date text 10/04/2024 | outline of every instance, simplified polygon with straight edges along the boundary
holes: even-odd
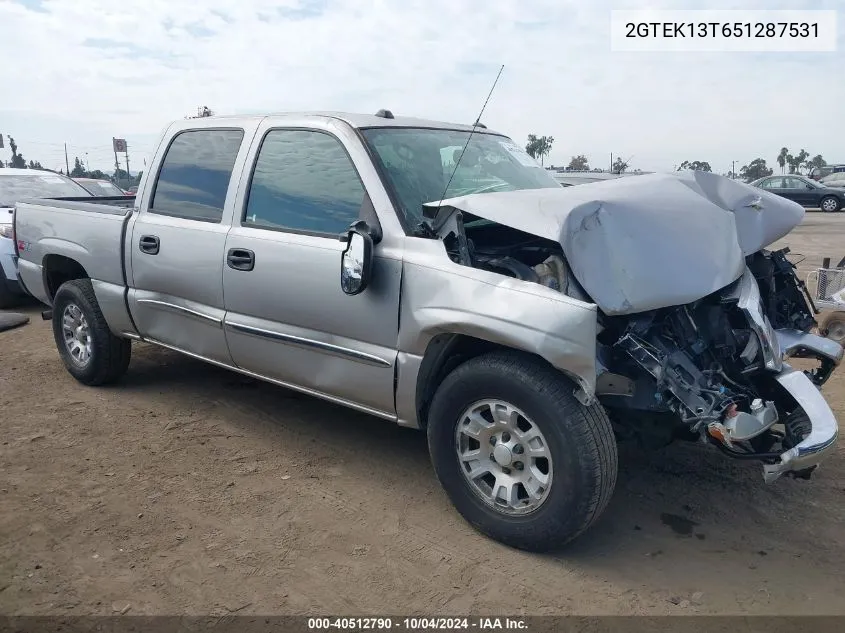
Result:
[[[377,617],[317,617],[308,619],[307,625],[309,630],[372,630],[376,631],[389,630],[428,631],[435,630],[527,630],[527,624],[523,619],[504,617],[411,617],[399,618]]]

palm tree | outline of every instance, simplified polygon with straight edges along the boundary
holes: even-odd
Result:
[[[780,166],[783,174],[785,171],[785,166],[787,162],[787,158],[789,151],[787,147],[782,147],[776,161]]]

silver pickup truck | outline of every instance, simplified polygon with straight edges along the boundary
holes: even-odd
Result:
[[[761,461],[766,482],[787,473],[807,477],[835,444],[839,426],[819,389],[843,357],[839,344],[812,334],[815,311],[784,252],[764,249],[802,221],[802,207],[764,191],[708,173],[657,174],[564,188],[511,140],[484,127],[402,118],[384,110],[373,116],[328,113],[197,119],[175,122],[164,132],[132,208],[76,202],[26,200],[15,207],[15,236],[21,278],[29,292],[49,306],[57,349],[70,374],[88,386],[117,380],[129,366],[131,341],[144,341],[426,432],[436,475],[459,512],[481,532],[513,546],[537,551],[561,545],[585,531],[606,507],[616,483],[618,438],[636,438],[650,446],[684,438],[733,458]],[[801,372],[785,362],[792,355],[814,360]]]

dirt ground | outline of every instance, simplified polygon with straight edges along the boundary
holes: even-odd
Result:
[[[618,488],[603,518],[588,534],[557,555],[532,555],[512,550],[476,534],[451,508],[430,467],[423,435],[154,348],[136,344],[130,372],[119,386],[95,389],[79,386],[61,366],[48,326],[31,306],[29,326],[0,334],[0,612],[7,614],[390,614],[413,613],[440,614],[845,614],[845,448],[822,467],[812,481],[783,480],[766,486],[758,465],[730,461],[718,453],[680,444],[649,455],[634,447],[622,447]],[[806,257],[802,271],[845,255],[845,216],[813,214],[784,242]],[[845,371],[840,370],[823,390],[840,418],[845,414]]]

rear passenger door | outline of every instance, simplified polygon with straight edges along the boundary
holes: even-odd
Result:
[[[231,361],[222,327],[224,310],[222,274],[226,236],[231,224],[232,211],[238,180],[245,157],[256,124],[251,131],[242,127],[186,129],[175,134],[163,156],[153,168],[158,172],[155,181],[145,193],[131,236],[131,279],[130,304],[134,320],[142,336],[174,348],[229,365]]]
[[[234,362],[239,367],[274,380],[385,417],[395,417],[394,376],[397,343],[401,255],[389,251],[384,242],[375,246],[372,283],[362,294],[347,297],[340,286],[341,255],[346,243],[340,239],[356,219],[375,216],[368,189],[383,186],[376,179],[364,184],[360,171],[371,167],[353,130],[337,129],[327,124],[325,129],[275,128],[260,129],[252,175],[227,240],[223,278],[226,312],[225,331]]]

